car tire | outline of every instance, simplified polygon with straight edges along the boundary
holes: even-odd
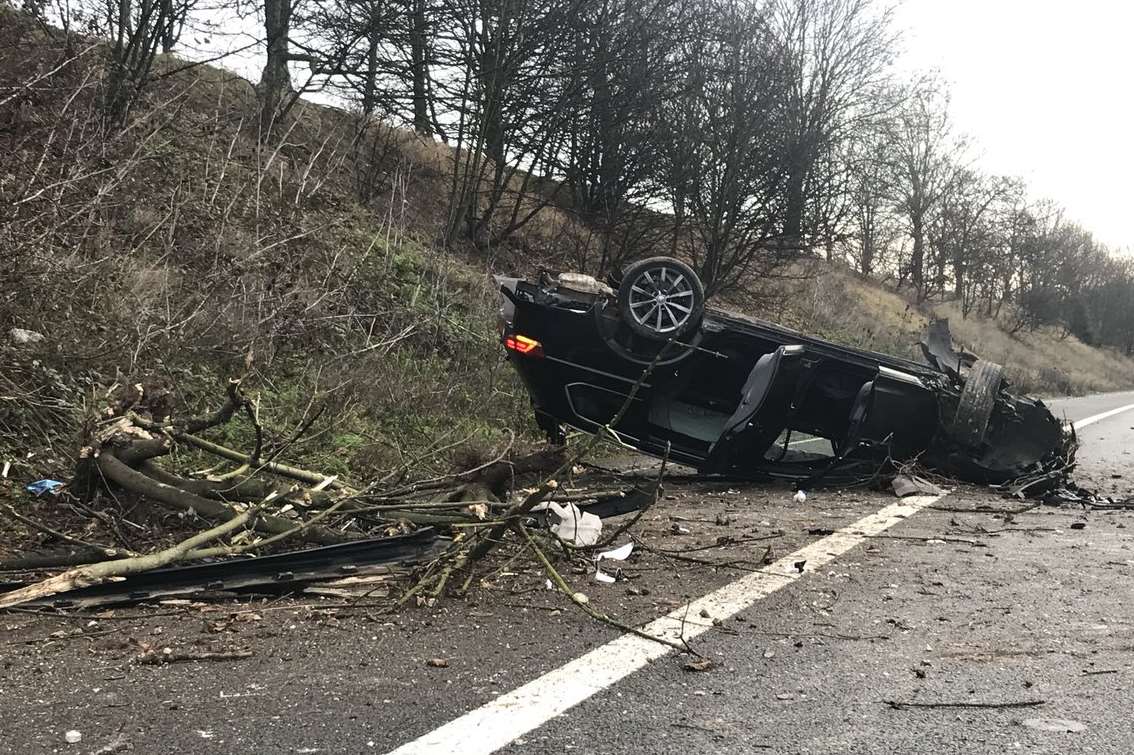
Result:
[[[997,396],[1003,381],[1003,368],[995,363],[978,359],[972,366],[960,397],[950,433],[955,441],[968,448],[978,448],[983,444]]]
[[[695,271],[685,263],[669,257],[653,257],[633,263],[623,273],[618,290],[618,299],[620,315],[628,328],[636,334],[654,340],[665,341],[682,338],[699,327],[704,310],[705,298],[703,285]]]

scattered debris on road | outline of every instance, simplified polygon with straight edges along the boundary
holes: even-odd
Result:
[[[222,661],[239,660],[253,657],[254,653],[248,650],[194,651],[180,651],[167,647],[159,649],[146,649],[134,659],[134,663],[141,665],[152,665],[159,666],[186,662],[209,661]]]
[[[70,567],[38,582],[0,583],[0,607],[35,606],[74,609],[145,601],[307,591],[342,596],[391,595],[399,602],[433,603],[449,586],[463,592],[473,584],[475,567],[511,533],[530,543],[528,550],[571,548],[592,565],[599,581],[615,582],[620,574],[606,575],[598,565],[626,560],[634,546],[609,547],[659,497],[664,467],[651,482],[611,489],[608,483],[596,489],[573,482],[584,470],[576,463],[598,438],[587,438],[577,446],[517,454],[509,446],[488,461],[444,475],[413,480],[409,466],[362,486],[336,476],[285,464],[278,457],[306,428],[270,448],[258,418],[256,402],[246,397],[235,379],[228,384],[225,404],[207,417],[179,419],[164,414],[161,401],[150,401],[141,383],[108,394],[104,410],[87,424],[75,479],[68,485],[42,480],[32,492],[58,492],[59,508],[80,512],[119,544],[103,545],[89,530],[76,537],[5,505],[0,513],[68,548],[65,552],[26,554],[0,561],[0,570],[35,570]],[[255,431],[254,450],[246,454],[203,437],[238,416],[245,416]],[[172,528],[167,532],[124,520],[121,506],[105,506],[124,495],[149,507]],[[189,454],[221,460],[203,474],[183,476],[157,461]],[[159,549],[142,549],[123,533],[138,531],[164,543]],[[633,515],[607,537],[603,531],[603,517]],[[566,584],[541,553],[556,589]],[[279,543],[305,542],[307,547],[279,552]],[[563,590],[579,606],[587,602],[580,592]],[[392,578],[403,584],[394,594],[389,590]]]
[[[942,488],[926,479],[917,475],[897,474],[891,481],[891,486],[896,496],[901,497],[912,495],[940,495],[944,492]]]
[[[700,657],[693,657],[687,659],[682,667],[687,671],[702,672],[712,669],[714,665],[711,659]]]

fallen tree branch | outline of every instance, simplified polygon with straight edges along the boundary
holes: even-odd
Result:
[[[261,500],[275,489],[259,480],[247,477],[228,481],[219,481],[184,478],[169,472],[151,460],[147,460],[138,465],[130,464],[117,449],[115,455],[123,462],[157,481],[199,496],[226,501],[235,501],[248,502]]]
[[[173,508],[185,511],[191,511],[204,518],[229,520],[239,515],[229,506],[218,501],[201,497],[155,480],[127,466],[116,457],[114,450],[106,449],[97,459],[98,468],[109,480],[121,487]],[[361,537],[321,527],[307,527],[304,539],[324,544],[334,544]],[[253,524],[254,529],[272,534],[290,532],[297,524],[293,521],[276,516],[258,515]]]
[[[1011,709],[1032,707],[1044,705],[1047,701],[1039,700],[983,703],[985,702],[905,702],[890,700],[884,700],[886,704],[893,709],[900,710],[911,708],[976,708],[999,709]]]
[[[183,423],[178,431],[191,434],[197,433],[228,422],[240,408],[247,405],[248,401],[240,392],[240,379],[230,379],[226,387],[227,401],[209,417],[189,419]]]
[[[657,501],[662,493],[662,483],[668,463],[671,449],[671,444],[667,442],[664,454],[653,489],[648,502],[639,508],[630,519],[617,528],[608,536],[594,546],[596,549],[609,546],[624,533],[634,526]]]
[[[81,549],[63,553],[38,553],[22,555],[17,555],[9,559],[0,561],[0,572],[28,571],[43,569],[78,566],[112,560],[120,558],[125,553],[133,553],[128,551],[109,556],[106,549],[96,547]]]
[[[258,507],[253,507],[213,528],[197,534],[166,549],[145,555],[82,566],[16,590],[0,594],[0,609],[19,605],[23,603],[82,588],[164,566],[184,558],[186,554],[201,545],[224,536],[247,524],[258,512]]]
[[[581,593],[574,591],[554,566],[526,528],[518,522],[515,526],[517,532],[525,539],[543,566],[548,576],[559,591],[568,597],[572,603],[589,616],[594,619],[627,633],[671,647],[701,657],[682,638],[681,642],[654,635],[620,621],[603,612],[599,611],[592,606],[586,596]]]
[[[345,497],[332,506],[320,512],[311,518],[298,524],[288,531],[276,534],[258,541],[237,546],[222,546],[206,549],[199,549],[192,551],[186,555],[186,559],[200,559],[239,554],[260,549],[298,534],[308,529],[324,518],[328,517],[342,507],[349,503],[351,499]]]
[[[189,433],[173,432],[172,437],[176,440],[185,442],[211,454],[243,464],[249,463],[251,459],[248,455],[204,439]],[[257,468],[311,484],[317,484],[326,479],[326,475],[272,461],[260,462]],[[163,431],[169,429],[143,418],[135,417],[134,421],[140,426],[150,430]],[[353,494],[358,492],[341,481],[337,481],[330,487]]]
[[[137,467],[152,459],[169,454],[173,448],[168,437],[163,436],[159,438],[135,440],[117,450],[116,453],[123,462],[132,467]]]
[[[649,365],[644,369],[620,408],[608,422],[570,453],[563,449],[563,463],[534,490],[521,501],[507,509],[487,533],[477,532],[478,541],[469,549],[463,539],[456,540],[448,552],[430,563],[417,583],[403,594],[396,604],[401,605],[413,597],[419,596],[428,589],[434,598],[439,596],[451,575],[469,568],[494,550],[502,541],[508,531],[522,524],[522,519],[560,487],[559,478],[569,474],[576,463],[598,443],[609,438],[622,445],[613,428],[620,422],[664,352],[664,347]],[[465,578],[465,585],[471,583],[471,573]]]
[[[253,656],[253,651],[174,651],[169,648],[165,648],[161,651],[149,651],[134,658],[133,663],[141,665],[163,665],[181,662],[204,661],[223,661],[245,659]]]

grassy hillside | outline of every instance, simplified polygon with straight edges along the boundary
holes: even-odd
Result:
[[[442,465],[452,453],[487,453],[534,436],[525,396],[496,344],[493,272],[532,272],[542,265],[572,267],[591,229],[563,209],[548,207],[505,247],[485,250],[437,248],[453,156],[447,148],[401,131],[375,126],[359,141],[354,119],[341,111],[300,102],[278,146],[262,147],[256,137],[256,101],[250,82],[206,65],[179,72],[176,58],[158,61],[163,76],[148,91],[123,132],[104,131],[97,117],[101,64],[98,53],[6,14],[0,21],[0,230],[0,457],[28,467],[21,474],[65,474],[82,415],[117,386],[140,384],[177,413],[197,413],[220,400],[223,380],[241,373],[260,398],[261,417],[278,443],[318,411],[319,419],[289,453],[327,471],[365,474],[398,465]],[[912,356],[924,317],[897,295],[837,270],[817,266],[795,279],[760,285],[737,300],[747,311],[837,340]],[[962,341],[991,358],[1006,362],[1014,379],[1027,390],[1075,392],[1127,387],[1134,372],[1131,362],[1043,332],[1016,340],[990,322],[962,321],[946,308]],[[42,341],[19,343],[9,333],[13,327],[42,333]],[[247,443],[249,428],[236,422],[229,429],[232,443]]]
[[[31,87],[21,86],[68,57],[67,43],[9,14],[0,25],[0,190],[0,365],[0,459],[29,460],[40,471],[65,470],[84,408],[98,405],[112,387],[141,383],[149,393],[167,396],[172,412],[195,414],[223,399],[223,380],[246,372],[248,389],[260,395],[262,417],[277,440],[287,439],[304,419],[322,409],[319,420],[291,452],[328,471],[385,469],[398,464],[444,464],[444,454],[418,459],[435,445],[494,449],[527,424],[526,402],[494,339],[497,304],[488,260],[434,249],[432,224],[438,215],[439,149],[400,132],[380,133],[382,154],[357,154],[350,117],[339,111],[301,103],[284,138],[274,147],[257,143],[255,95],[250,83],[215,68],[199,67],[162,78],[148,92],[124,132],[105,132],[97,120],[100,62],[93,50]],[[13,327],[37,332],[42,341],[18,344],[9,334]],[[370,202],[359,202],[359,180],[370,181]],[[180,61],[160,60],[161,69],[172,71]],[[245,435],[249,429],[234,422],[230,432]]]
[[[1134,360],[1111,350],[1095,348],[1052,328],[1011,334],[1006,323],[975,316],[962,317],[959,305],[951,302],[934,304],[920,311],[903,296],[875,282],[864,280],[848,271],[818,261],[798,279],[772,282],[763,287],[766,315],[799,329],[815,333],[829,339],[920,360],[919,339],[930,316],[948,318],[955,341],[982,357],[1005,365],[1007,375],[1018,391],[1044,396],[1070,395],[1126,389],[1134,385]]]

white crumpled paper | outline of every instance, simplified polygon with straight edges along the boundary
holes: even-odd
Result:
[[[549,528],[556,536],[569,543],[583,547],[595,545],[598,541],[602,530],[602,520],[596,515],[583,512],[572,503],[560,504],[553,501],[548,503],[546,509],[549,515]]]

